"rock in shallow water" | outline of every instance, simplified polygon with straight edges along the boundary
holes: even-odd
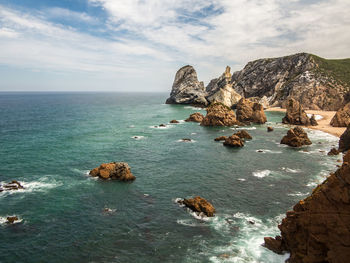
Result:
[[[216,138],[215,137],[214,141],[223,141],[227,139],[229,137],[225,136],[220,136]]]
[[[223,144],[224,146],[235,147],[242,147],[244,146],[244,142],[241,138],[236,135],[233,135],[231,136],[226,139],[225,140]]]
[[[207,216],[209,217],[213,217],[215,212],[215,210],[214,206],[205,199],[199,196],[196,196],[195,198],[180,200],[179,199],[178,203],[184,205],[193,211],[199,213],[203,213]]]
[[[198,123],[202,122],[202,121],[204,117],[201,113],[197,112],[192,114],[184,121],[189,122],[198,122]]]
[[[234,134],[235,135],[242,139],[246,139],[251,140],[252,138],[252,137],[246,130],[242,130]]]
[[[102,179],[110,179],[124,181],[132,181],[136,179],[136,177],[131,173],[130,168],[128,164],[124,162],[114,162],[110,163],[106,163],[102,164],[98,167],[91,170],[89,174],[94,177],[98,177]]]
[[[205,110],[207,110],[207,114],[206,115],[203,119],[201,123],[202,126],[231,126],[239,124],[240,122],[236,120],[236,117],[234,111],[228,107],[220,103],[213,103]]]
[[[310,120],[300,103],[293,98],[288,100],[287,105],[287,109],[285,117],[281,121],[285,124],[304,125],[311,125]]]
[[[280,143],[283,144],[285,144],[294,147],[300,147],[304,145],[311,145],[312,143],[308,137],[306,132],[300,127],[296,127],[293,129],[288,130],[287,135],[283,137]]]
[[[7,223],[11,224],[16,223],[14,222],[19,220],[17,216],[9,216],[11,217],[7,217]]]
[[[251,122],[261,124],[265,123],[267,120],[263,107],[261,104],[255,102],[251,102],[250,100],[242,98],[240,100],[237,105],[237,109],[236,113],[237,117],[237,120],[243,123],[249,123]]]

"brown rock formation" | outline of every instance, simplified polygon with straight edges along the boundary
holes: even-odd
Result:
[[[332,148],[328,153],[327,155],[332,156],[339,155],[340,152],[335,148]]]
[[[215,212],[215,210],[214,206],[205,199],[199,196],[197,196],[194,198],[181,200],[177,202],[183,205],[184,205],[193,211],[199,213],[203,213],[207,216],[209,217],[213,217]]]
[[[252,137],[246,130],[242,130],[234,134],[235,135],[242,139],[252,139]]]
[[[312,143],[309,139],[306,132],[300,127],[296,127],[293,129],[288,130],[287,135],[282,138],[281,143],[282,144],[286,144],[293,147],[299,147],[305,145],[311,145]]]
[[[4,185],[0,186],[0,192],[4,191],[8,191],[15,190],[24,189],[24,187],[20,184],[21,183],[15,180],[14,180],[9,183],[5,183]]]
[[[12,224],[16,221],[18,221],[18,217],[16,216],[9,216],[11,217],[7,217],[7,223]]]
[[[210,105],[207,109],[207,114],[203,119],[201,123],[201,125],[206,126],[232,126],[240,123],[236,120],[236,117],[234,111],[228,107],[220,103],[215,103]]]
[[[197,112],[192,114],[184,121],[189,122],[198,122],[198,123],[202,122],[202,121],[204,117],[201,113]]]
[[[269,126],[267,128],[268,133],[269,132],[275,131],[274,130],[274,128]]]
[[[290,252],[290,258],[288,262],[293,263],[306,262],[319,263],[329,262],[336,263],[345,263],[349,262],[350,254],[350,173],[350,163],[344,162],[342,166],[334,173],[331,174],[324,182],[314,189],[311,195],[305,199],[300,201],[293,207],[293,211],[288,211],[286,215],[279,227],[282,238],[276,242],[272,242],[269,238],[264,246],[274,251],[286,250]],[[350,159],[350,153],[346,153],[345,159]]]
[[[225,136],[220,136],[216,138],[215,137],[214,141],[223,141],[227,139],[229,137]]]
[[[172,124],[176,124],[180,122],[176,120],[175,120],[171,120],[170,123]]]
[[[341,136],[339,142],[339,151],[342,152],[348,151],[350,148],[350,124],[345,131]]]
[[[311,126],[316,126],[319,124],[317,122],[314,114],[313,113],[310,119],[310,122]]]
[[[237,116],[237,120],[244,123],[249,123],[251,122],[261,124],[265,123],[267,120],[264,110],[262,105],[258,103],[250,101],[250,100],[242,98],[238,103],[237,106],[236,114]]]
[[[239,137],[235,135],[233,135],[229,137],[224,141],[223,145],[225,146],[236,147],[243,147],[244,145],[244,141]]]
[[[136,177],[131,173],[130,168],[128,164],[124,162],[114,162],[110,163],[106,163],[102,164],[98,167],[90,171],[90,176],[97,177],[97,176],[102,179],[113,179],[123,181],[132,181],[136,179]]]
[[[332,119],[330,124],[334,127],[348,127],[350,124],[350,102],[343,107],[338,110]]]
[[[288,100],[286,107],[287,109],[285,117],[281,121],[285,124],[304,125],[311,125],[310,120],[303,108],[299,103],[299,102],[292,98]]]

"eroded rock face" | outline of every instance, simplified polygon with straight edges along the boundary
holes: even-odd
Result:
[[[239,124],[239,123],[236,119],[236,117],[234,111],[228,107],[220,103],[215,103],[210,105],[207,109],[207,113],[205,117],[203,119],[201,123],[202,126],[231,126]]]
[[[211,81],[206,88],[207,96],[206,98],[209,103],[214,103],[216,102],[224,104],[226,106],[231,107],[236,104],[238,103],[238,101],[243,97],[235,91],[232,86],[233,84],[231,81],[232,76],[230,72],[231,68],[227,66],[225,71],[219,78],[211,80]]]
[[[348,126],[344,133],[341,136],[339,142],[339,151],[342,152],[348,151],[350,148],[350,126]]]
[[[300,147],[304,145],[311,145],[312,143],[308,137],[306,132],[300,127],[296,127],[293,129],[288,130],[287,135],[282,138],[281,143],[282,144],[286,144],[293,147]]]
[[[332,119],[330,124],[334,127],[348,127],[350,124],[350,102],[343,107],[338,110]]]
[[[250,139],[248,140],[252,139],[252,137],[246,130],[242,130],[234,134],[235,135],[242,139]]]
[[[289,56],[261,59],[250,62],[240,71],[233,73],[232,79],[233,87],[237,93],[246,98],[255,97],[261,98],[266,96],[271,106],[282,106],[283,101],[293,98],[300,102],[305,109],[324,110],[338,110],[341,105],[344,105],[346,96],[350,88],[338,78],[324,70],[321,70],[324,60],[310,54],[304,53],[300,53]]]
[[[300,103],[294,99],[289,99],[286,106],[287,109],[285,117],[281,121],[285,124],[304,125],[311,125],[310,120]]]
[[[294,206],[292,211],[288,211],[279,227],[282,239],[277,242],[272,242],[268,239],[265,243],[266,247],[276,252],[285,250],[290,252],[290,258],[288,262],[295,263],[303,262],[322,263],[326,262],[339,263],[344,263],[349,262],[350,254],[350,179],[350,163],[344,162],[342,166],[334,173],[333,173],[321,184],[314,189],[311,195]],[[346,153],[345,159],[350,158],[350,153]]]
[[[224,146],[235,147],[242,147],[244,146],[244,142],[241,138],[236,135],[233,135],[225,139],[225,141],[223,143]]]
[[[184,121],[189,122],[198,122],[198,123],[202,122],[202,121],[204,117],[201,113],[197,112],[192,114]]]
[[[98,177],[102,179],[110,179],[124,181],[132,181],[136,179],[136,178],[131,172],[130,168],[128,164],[124,162],[114,162],[110,163],[106,163],[102,164],[98,167],[91,170],[89,174],[94,177]]]
[[[194,198],[181,200],[177,202],[183,205],[184,205],[193,211],[199,213],[203,213],[207,216],[209,217],[213,217],[215,212],[215,210],[214,206],[205,199],[199,196],[197,196]]]
[[[261,104],[252,102],[250,100],[242,98],[238,103],[237,106],[236,114],[237,116],[237,120],[244,123],[249,123],[251,122],[261,124],[265,123],[267,120],[266,116],[264,112],[263,107]]]
[[[177,71],[170,96],[166,101],[167,104],[187,104],[205,106],[208,104],[205,98],[206,94],[203,82],[199,82],[197,76],[195,69],[191,66],[187,65],[188,66],[183,67]]]

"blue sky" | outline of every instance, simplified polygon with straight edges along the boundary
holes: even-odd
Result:
[[[176,70],[185,64],[191,64],[196,68],[199,78],[207,84],[209,80],[220,75],[228,64],[234,70],[239,70],[249,61],[260,58],[281,56],[299,52],[309,52],[328,58],[341,58],[350,57],[350,1],[346,0],[195,0],[6,0],[0,0],[0,91],[170,91]]]

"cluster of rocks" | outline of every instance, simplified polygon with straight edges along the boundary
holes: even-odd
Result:
[[[318,124],[316,120],[314,114],[310,119],[307,115],[301,104],[293,98],[288,100],[286,107],[286,114],[282,121],[285,124],[289,124],[310,126],[317,126]]]
[[[15,180],[11,181],[10,183],[6,183],[2,185],[0,185],[0,192],[6,191],[10,191],[24,189],[24,188],[21,184],[21,183]]]
[[[223,144],[224,146],[237,147],[243,147],[245,142],[245,139],[249,139],[248,140],[252,139],[252,137],[247,131],[243,130],[242,130],[238,132],[228,137],[229,136],[220,136],[214,139],[214,141],[224,141]]]
[[[199,196],[196,196],[196,197],[188,199],[185,199],[177,201],[180,205],[182,205],[199,214],[203,214],[207,216],[208,217],[213,217],[215,212],[215,209],[213,205],[205,199]]]
[[[130,168],[128,164],[124,162],[113,162],[109,163],[104,163],[90,171],[89,175],[93,177],[98,177],[105,180],[110,179],[122,181],[132,181],[136,179],[136,178],[131,172]]]
[[[290,252],[290,257],[288,262],[347,262],[350,257],[350,192],[350,151],[344,157],[342,166],[336,172],[331,174],[324,182],[315,188],[310,196],[305,199],[300,201],[294,206],[292,211],[288,211],[285,217],[279,227],[281,235],[274,238],[268,237],[265,238],[265,246],[273,251],[277,253]]]

